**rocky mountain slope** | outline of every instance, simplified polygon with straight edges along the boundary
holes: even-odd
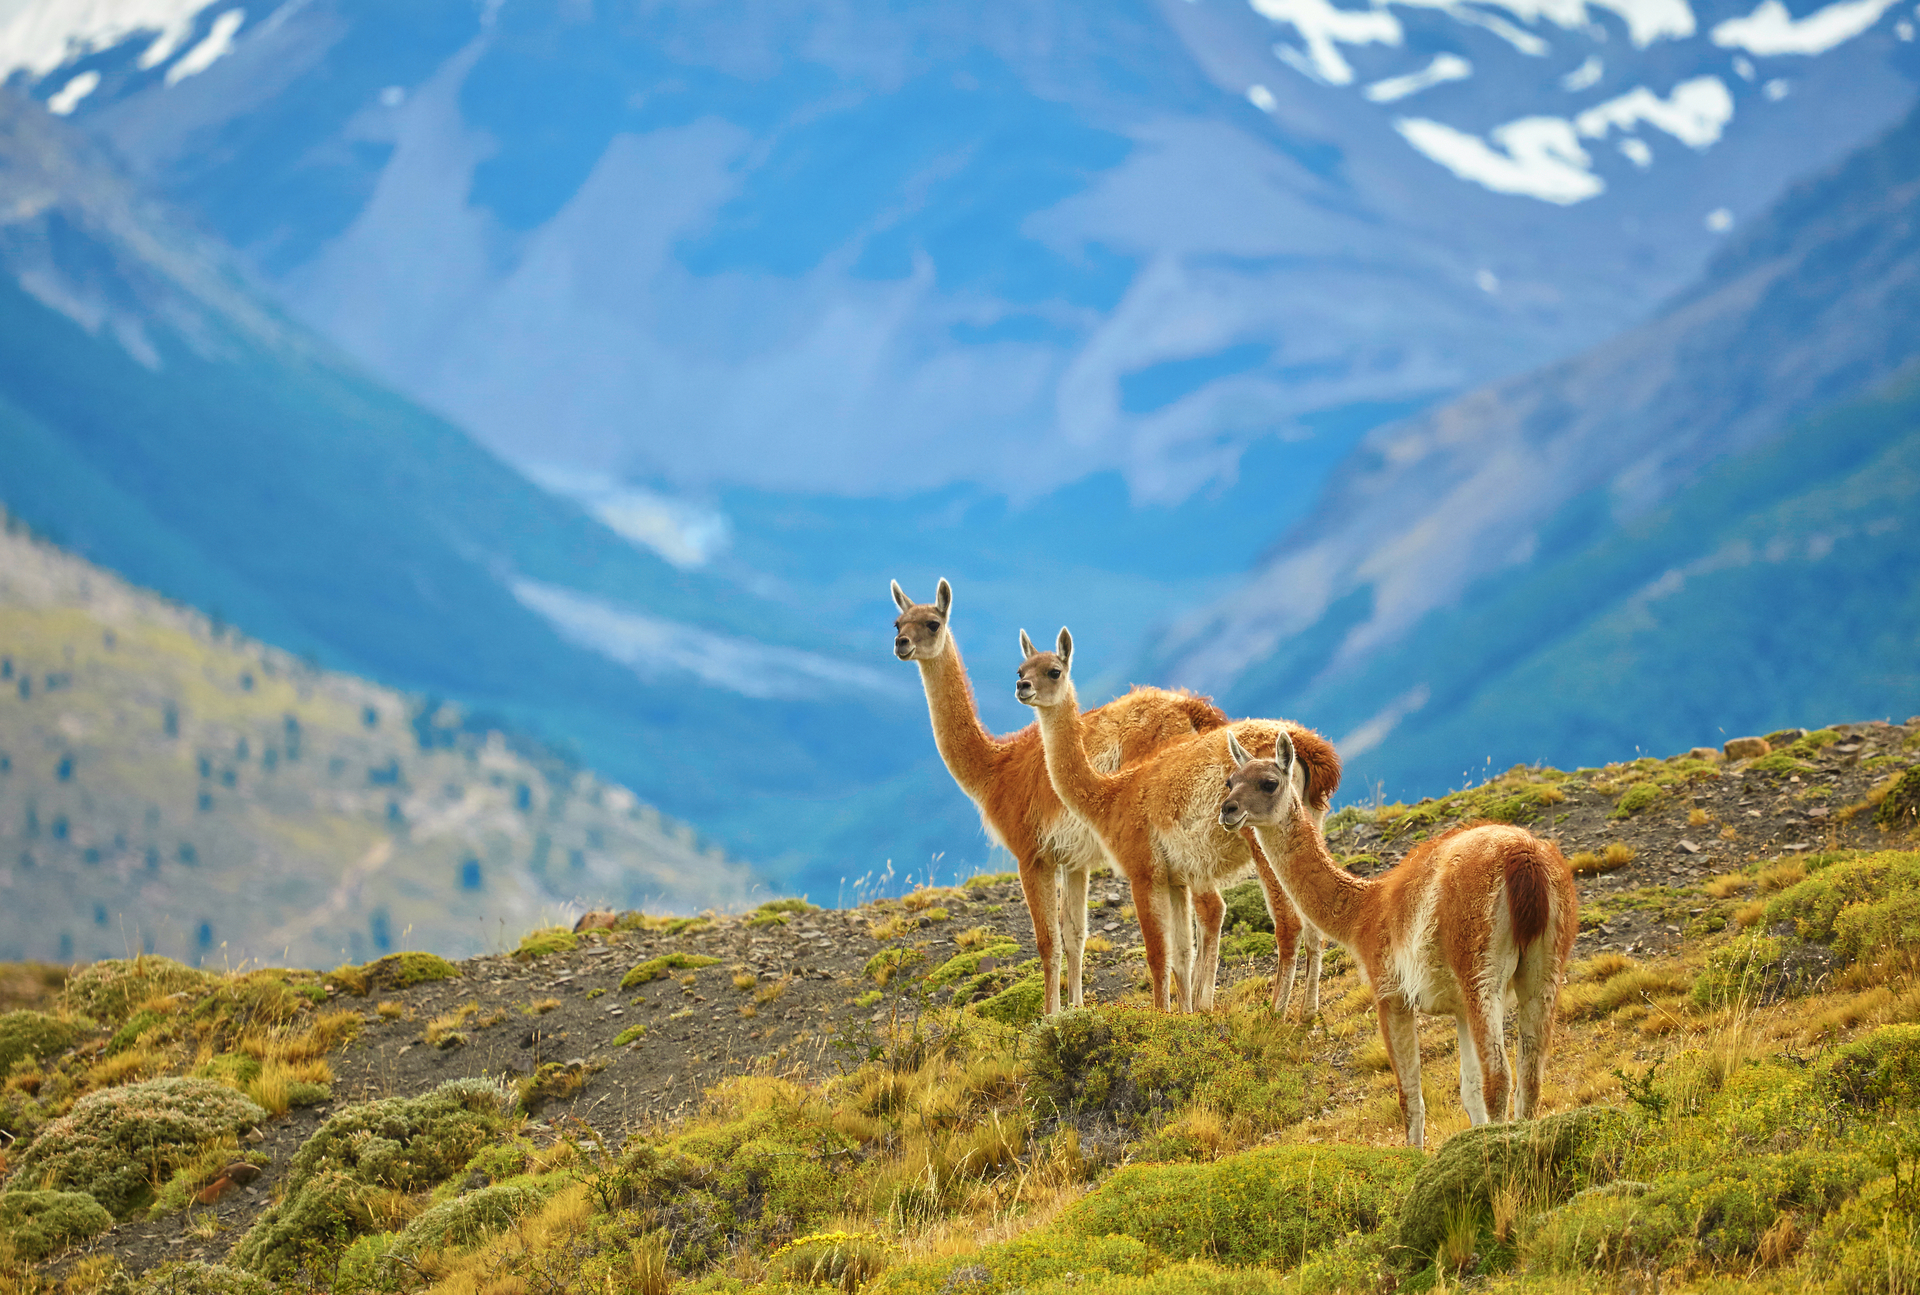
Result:
[[[1272,938],[1239,924],[1228,942],[1226,1004],[1215,1015],[1173,1019],[1140,1010],[1135,926],[1111,877],[1095,881],[1089,1008],[1037,1024],[1030,934],[1011,878],[989,876],[833,913],[782,900],[741,915],[672,920],[609,915],[611,930],[530,932],[514,951],[453,965],[424,952],[316,973],[205,975],[155,959],[94,965],[0,1025],[9,1073],[0,1107],[15,1172],[0,1191],[0,1243],[45,1266],[14,1280],[16,1290],[237,1289],[251,1278],[202,1267],[233,1264],[287,1287],[459,1290],[481,1278],[565,1290],[601,1276],[622,1288],[864,1286],[883,1291],[1209,1289],[1230,1266],[1236,1290],[1352,1290],[1410,1276],[1514,1272],[1527,1284],[1576,1268],[1601,1289],[1633,1289],[1647,1263],[1745,1282],[1777,1269],[1803,1287],[1836,1290],[1905,1215],[1876,1149],[1902,1137],[1920,998],[1899,934],[1920,803],[1920,720],[1775,734],[1768,754],[1730,762],[1708,752],[1572,772],[1519,768],[1447,800],[1342,812],[1334,845],[1358,871],[1384,870],[1423,835],[1471,816],[1522,821],[1559,840],[1581,874],[1582,926],[1540,1125],[1517,1132],[1547,1171],[1518,1205],[1425,1203],[1455,1173],[1486,1179],[1489,1135],[1462,1133],[1446,1021],[1424,1028],[1432,1156],[1405,1152],[1365,989],[1336,954],[1319,1018],[1294,1025],[1265,1012]],[[77,1136],[135,1136],[165,1109],[191,1102],[150,1147],[151,1174],[124,1181],[87,1157]],[[1235,920],[1260,909],[1251,887],[1233,898]],[[1625,1244],[1594,1257],[1573,1234]],[[1619,1178],[1618,1195],[1574,1195]]]
[[[1485,390],[1370,437],[1308,520],[1289,533],[1245,582],[1187,620],[1164,642],[1154,672],[1225,695],[1234,709],[1307,716],[1334,735],[1365,777],[1386,779],[1389,791],[1457,784],[1461,752],[1493,761],[1611,758],[1635,739],[1665,746],[1711,736],[1706,717],[1751,728],[1804,719],[1796,705],[1909,709],[1916,703],[1913,496],[1920,421],[1913,378],[1920,265],[1913,216],[1920,207],[1920,115],[1840,167],[1803,185],[1732,243],[1704,280],[1652,322],[1576,359]],[[1815,628],[1829,649],[1817,666],[1791,642]]]
[[[28,535],[9,517],[0,557],[0,957],[70,962],[154,952],[193,964],[323,966],[422,943],[460,957],[499,947],[523,926],[608,901],[657,910],[742,902],[754,883],[749,870],[631,794],[454,706],[321,669],[198,613],[164,601]]]

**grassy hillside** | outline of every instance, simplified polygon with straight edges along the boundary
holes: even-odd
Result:
[[[1555,835],[1576,862],[1583,914],[1539,1121],[1470,1132],[1457,1099],[1452,1023],[1429,1018],[1421,1029],[1430,1153],[1407,1151],[1369,999],[1348,958],[1333,956],[1318,1018],[1281,1021],[1264,1009],[1272,938],[1238,925],[1228,942],[1221,1010],[1181,1019],[1144,1008],[1137,935],[1115,878],[1095,879],[1088,1008],[1040,1021],[1030,937],[1012,878],[988,877],[831,913],[791,900],[716,920],[638,920],[606,933],[532,932],[512,951],[455,965],[417,953],[331,971],[206,974],[153,958],[93,965],[0,1023],[0,1127],[14,1138],[0,1195],[0,1292],[15,1295],[204,1291],[669,1292],[1265,1292],[1741,1290],[1908,1293],[1920,1277],[1920,992],[1911,898],[1920,882],[1920,726],[1858,725],[1780,735],[1767,756],[1731,763],[1686,755],[1583,770],[1519,769],[1446,800],[1342,812],[1329,839],[1352,869],[1378,873],[1424,836],[1464,817],[1496,815]],[[107,1147],[141,1147],[131,1167]]]
[[[30,536],[11,517],[0,541],[0,934],[0,957],[71,961],[155,951],[190,963],[324,965],[374,956],[407,941],[464,956],[495,947],[511,930],[596,900],[631,907],[695,906],[745,895],[748,872],[623,790],[446,705],[322,670],[197,613],[166,602]]]

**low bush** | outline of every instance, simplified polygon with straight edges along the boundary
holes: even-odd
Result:
[[[1045,1290],[1054,1281],[1069,1281],[1081,1288],[1099,1289],[1109,1278],[1146,1277],[1165,1262],[1147,1246],[1134,1238],[1123,1236],[1085,1238],[1050,1229],[1005,1243],[988,1245],[971,1254],[920,1261],[891,1268],[867,1289],[873,1295],[1009,1295],[1013,1292]]]
[[[1134,1165],[1123,1169],[1063,1215],[1057,1227],[1079,1237],[1131,1236],[1171,1258],[1208,1258],[1225,1264],[1288,1267],[1353,1230],[1372,1231],[1390,1219],[1426,1158],[1418,1150],[1295,1146],[1249,1151],[1205,1165]]]
[[[1837,1049],[1819,1065],[1819,1082],[1824,1091],[1841,1100],[1872,1109],[1884,1107],[1913,1107],[1920,1098],[1920,1024],[1897,1024],[1886,1026]]]
[[[788,1242],[770,1256],[769,1266],[773,1273],[795,1285],[834,1287],[849,1293],[854,1292],[884,1271],[891,1261],[898,1246],[887,1238],[871,1233],[837,1232],[809,1234]]]
[[[64,1019],[32,1010],[20,1010],[0,1014],[0,1077],[4,1077],[20,1061],[36,1062],[66,1050],[89,1031],[86,1023],[71,1019]]]
[[[1479,1126],[1452,1137],[1422,1168],[1410,1186],[1399,1214],[1396,1243],[1405,1258],[1421,1264],[1437,1254],[1450,1233],[1466,1226],[1477,1232],[1510,1233],[1510,1219],[1548,1207],[1583,1189],[1612,1179],[1642,1126],[1636,1117],[1609,1108],[1585,1107],[1537,1120]]]
[[[579,939],[570,928],[562,926],[537,929],[523,937],[513,954],[514,959],[521,962],[529,962],[545,956],[572,951],[579,944]]]
[[[155,997],[183,992],[196,993],[212,988],[219,977],[163,957],[143,955],[130,960],[106,959],[83,968],[71,975],[59,999],[62,1007],[110,1026],[120,1027],[139,1005]]]
[[[632,968],[621,980],[620,989],[631,989],[654,980],[666,978],[675,969],[695,970],[719,964],[721,960],[712,956],[676,952],[644,961]]]
[[[380,1229],[374,1211],[384,1194],[417,1192],[450,1178],[505,1127],[509,1097],[501,1088],[481,1080],[455,1080],[416,1098],[388,1098],[347,1108],[332,1115],[294,1155],[280,1200],[263,1213],[235,1248],[235,1261],[245,1268],[271,1276],[288,1276],[316,1249]]]
[[[235,1135],[264,1121],[267,1115],[259,1106],[223,1085],[197,1078],[163,1078],[90,1094],[80,1099],[69,1113],[47,1125],[19,1159],[14,1182],[89,1194],[116,1217],[125,1217],[151,1200],[155,1189],[208,1144]]]
[[[273,1285],[257,1276],[225,1265],[189,1261],[164,1263],[146,1273],[135,1288],[135,1295],[274,1295]]]
[[[361,966],[344,965],[327,974],[326,979],[358,997],[372,992],[398,990],[433,981],[458,978],[461,973],[455,965],[435,954],[417,951],[407,951],[387,955]]]
[[[478,1189],[430,1207],[407,1224],[394,1240],[394,1249],[411,1256],[426,1250],[470,1247],[513,1224],[517,1218],[543,1203],[551,1191],[527,1183],[500,1183]]]
[[[110,1213],[89,1194],[52,1190],[17,1190],[0,1194],[0,1239],[10,1245],[16,1258],[37,1261],[73,1244],[80,1243],[109,1229],[115,1221]]]
[[[1032,1028],[1028,1036],[1028,1102],[1036,1116],[1086,1118],[1134,1131],[1148,1131],[1171,1112],[1195,1103],[1205,1103],[1225,1115],[1251,1121],[1251,1132],[1276,1129],[1299,1119],[1324,1082],[1312,1062],[1304,1034],[1264,1012],[1177,1016],[1138,1007],[1066,1010]]]
[[[1766,1238],[1785,1212],[1815,1220],[1851,1196],[1872,1174],[1864,1155],[1824,1149],[1732,1159],[1719,1167],[1664,1175],[1645,1183],[1620,1182],[1578,1196],[1539,1220],[1523,1247],[1528,1267],[1547,1271],[1578,1272],[1669,1267],[1686,1263],[1746,1269],[1760,1256]]]

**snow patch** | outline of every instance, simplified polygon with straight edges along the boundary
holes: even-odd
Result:
[[[1421,71],[1376,81],[1365,88],[1362,94],[1371,101],[1378,103],[1393,102],[1438,84],[1466,79],[1472,75],[1472,65],[1468,60],[1452,54],[1439,54]]]
[[[171,87],[187,77],[199,74],[232,50],[234,38],[245,21],[245,10],[235,8],[220,14],[215,20],[206,37],[169,69],[165,77],[165,84]]]
[[[1573,123],[1558,117],[1527,117],[1501,125],[1491,132],[1492,144],[1447,125],[1426,119],[1402,118],[1393,122],[1397,131],[1420,152],[1459,176],[1496,192],[1532,197],[1564,206],[1596,196],[1605,190],[1604,182],[1591,172],[1591,160],[1580,144]]]
[[[1274,49],[1277,55],[1308,75],[1331,85],[1352,84],[1355,73],[1336,47],[1339,43],[1401,45],[1405,37],[1399,21],[1386,9],[1348,10],[1337,8],[1327,0],[1249,0],[1253,9],[1271,21],[1293,25],[1305,44],[1304,52],[1280,45]]]
[[[90,0],[86,4],[67,0],[18,0],[0,10],[0,82],[23,70],[35,81],[88,54],[110,49],[135,36],[151,33],[156,36],[138,61],[141,68],[152,68],[168,60],[192,34],[198,14],[212,6],[213,0]]]
[[[701,683],[757,699],[799,700],[849,692],[903,694],[907,690],[897,677],[811,653],[728,636],[610,604],[572,590],[520,578],[508,583],[515,599],[547,620],[564,639],[619,663],[650,683],[691,676]]]
[[[591,515],[624,538],[649,549],[677,567],[689,569],[701,567],[725,551],[731,540],[731,521],[723,511],[625,484],[605,474],[553,465],[522,465],[521,470],[529,479],[547,491],[580,504]]]
[[[1663,131],[1695,149],[1704,149],[1718,140],[1734,112],[1733,98],[1719,77],[1703,76],[1679,84],[1665,101],[1643,86],[1580,113],[1574,122],[1581,136],[1602,139],[1611,127],[1630,132],[1643,122]]]
[[[1604,72],[1603,60],[1598,55],[1589,55],[1580,67],[1562,77],[1560,83],[1562,89],[1569,92],[1577,93],[1590,88],[1601,80]]]
[[[1756,55],[1818,55],[1857,37],[1873,27],[1897,0],[1840,0],[1797,20],[1780,0],[1764,0],[1748,16],[1719,22],[1711,31],[1711,40],[1721,47],[1742,49]]]
[[[71,114],[82,100],[100,85],[101,76],[97,71],[89,70],[72,78],[58,91],[46,101],[46,105],[52,113],[63,116]]]

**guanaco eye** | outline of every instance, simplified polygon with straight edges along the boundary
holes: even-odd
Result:
[[[1262,791],[1268,793],[1275,793],[1279,788],[1279,783],[1274,780],[1263,780],[1261,784]]]
[[[931,630],[938,631],[940,627],[940,622],[936,621],[927,621],[925,623],[927,628]]]
[[[1048,671],[1048,678],[1058,679],[1061,675],[1061,671],[1057,668],[1053,668]]]

